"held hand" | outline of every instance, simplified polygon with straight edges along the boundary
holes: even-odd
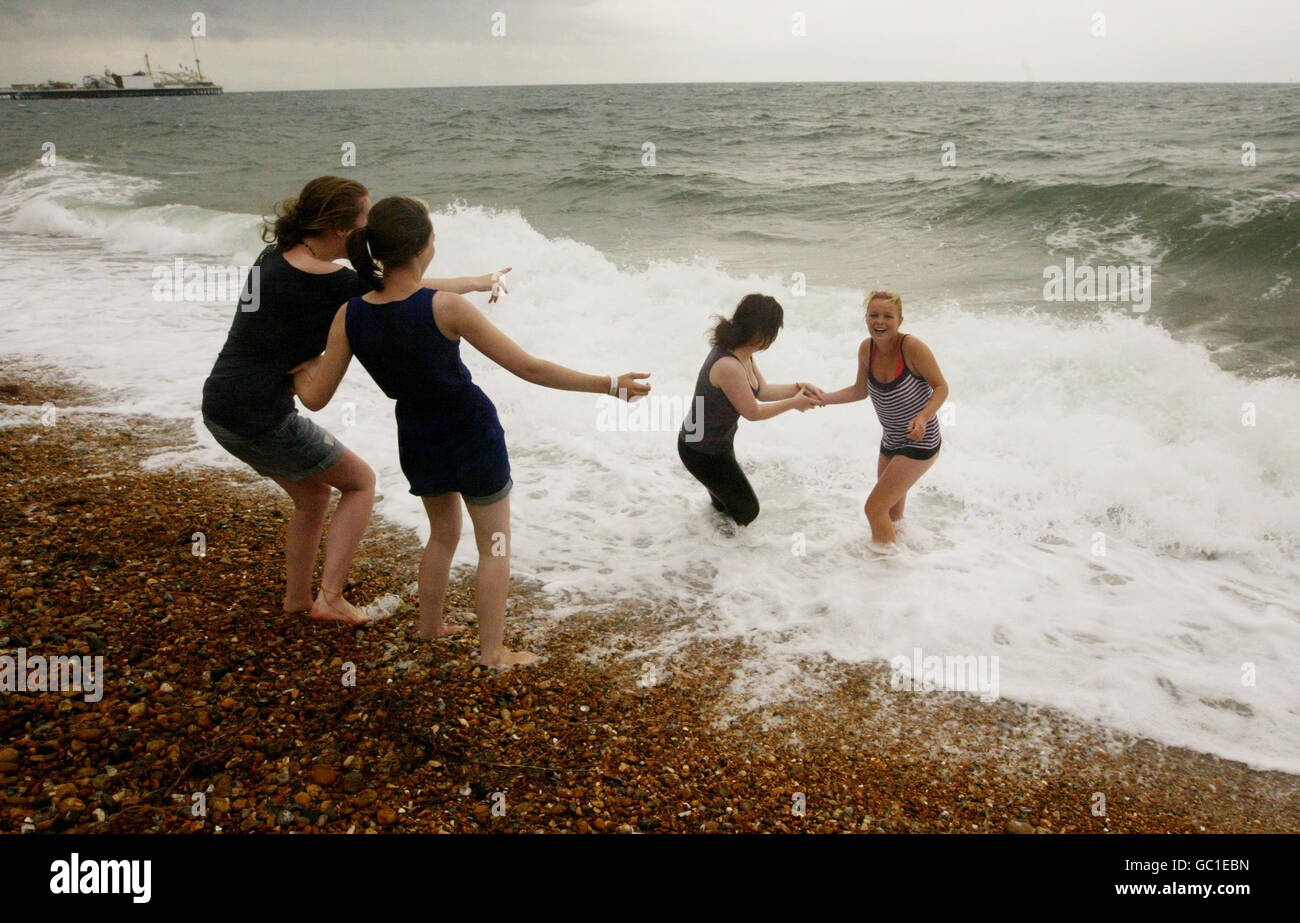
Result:
[[[821,406],[821,402],[806,390],[800,390],[792,399],[794,403],[792,406],[800,412],[804,412],[809,409]]]
[[[626,373],[619,376],[617,382],[618,398],[631,403],[651,392],[651,384],[638,380],[649,378],[651,373]]]
[[[801,384],[799,394],[807,397],[813,402],[811,407],[816,408],[826,406],[825,394],[813,386],[805,384]]]
[[[796,382],[796,387],[812,395],[819,402],[819,406],[824,405],[826,396],[823,390],[813,384],[805,382]]]
[[[925,414],[918,414],[911,420],[907,435],[909,440],[916,441],[920,441],[925,436],[928,419]]]
[[[509,294],[505,282],[505,274],[512,270],[510,266],[496,272],[483,275],[478,280],[475,291],[491,291],[489,303],[496,303],[500,294]]]

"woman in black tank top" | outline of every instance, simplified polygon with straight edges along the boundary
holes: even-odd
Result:
[[[754,293],[741,300],[732,318],[719,318],[710,338],[713,346],[698,374],[694,395],[678,438],[678,453],[686,469],[707,488],[713,507],[743,526],[751,523],[760,511],[757,497],[735,458],[733,444],[740,416],[756,421],[769,419],[793,408],[802,412],[822,404],[822,391],[806,383],[775,385],[766,383],[752,356],[771,346],[783,324],[783,309],[773,297]]]
[[[308,182],[297,197],[280,203],[275,220],[264,228],[263,239],[269,243],[252,270],[246,291],[258,293],[257,304],[238,306],[226,341],[203,388],[202,421],[220,446],[284,489],[295,505],[286,529],[284,612],[309,612],[311,618],[360,625],[368,616],[341,595],[347,572],[368,522],[374,495],[375,475],[370,467],[329,432],[296,410],[291,372],[323,351],[333,318],[342,302],[372,289],[354,270],[334,263],[346,256],[346,234],[366,223],[370,206],[367,187],[353,180],[323,175]],[[475,277],[423,280],[427,287],[461,292],[495,290],[500,273]],[[333,489],[342,493],[329,526],[319,593],[313,598],[312,579]]]

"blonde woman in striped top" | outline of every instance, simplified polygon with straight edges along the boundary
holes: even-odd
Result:
[[[872,291],[864,301],[869,337],[861,343],[858,353],[858,375],[854,384],[838,391],[825,394],[825,404],[850,403],[870,397],[883,430],[877,469],[878,479],[864,506],[875,543],[888,544],[895,540],[894,523],[902,519],[908,490],[935,463],[942,443],[936,412],[949,395],[949,388],[930,349],[916,337],[898,333],[903,318],[901,296],[891,291]]]

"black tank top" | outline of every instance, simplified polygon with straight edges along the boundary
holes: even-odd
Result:
[[[241,436],[253,436],[270,429],[296,411],[289,369],[323,352],[335,314],[347,300],[370,290],[370,286],[347,266],[326,274],[310,273],[292,266],[273,244],[262,251],[250,273],[259,273],[259,305],[252,311],[237,305],[228,337],[203,387],[202,415]],[[244,291],[253,290],[247,281]]]
[[[709,380],[711,369],[718,360],[726,356],[737,357],[729,351],[715,346],[710,352],[699,372],[691,405],[686,412],[679,437],[688,447],[697,452],[713,455],[724,454],[732,451],[734,437],[738,427],[739,413],[723,391]],[[758,390],[751,385],[751,389],[757,398]]]

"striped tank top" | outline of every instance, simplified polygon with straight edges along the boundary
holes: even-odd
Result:
[[[882,448],[893,450],[904,448],[938,450],[941,440],[937,415],[928,420],[924,437],[918,441],[909,440],[907,433],[912,419],[923,410],[933,394],[933,389],[927,381],[909,369],[903,357],[903,342],[907,335],[901,335],[899,342],[899,360],[895,378],[887,383],[879,382],[872,372],[872,359],[874,352],[874,339],[869,347],[868,368],[868,391],[883,431]]]

